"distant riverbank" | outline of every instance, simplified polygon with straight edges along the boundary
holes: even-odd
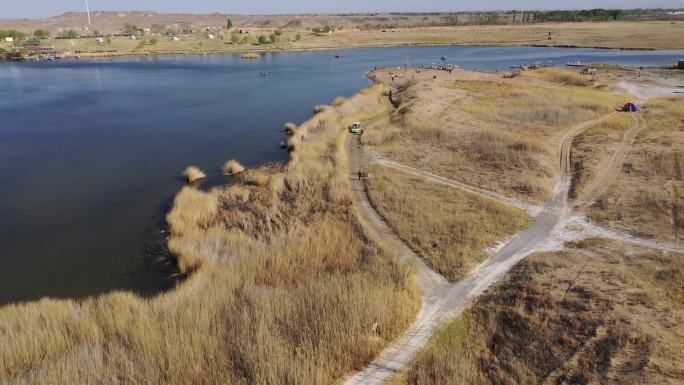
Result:
[[[603,22],[599,23],[551,23],[517,26],[508,25],[494,26],[427,27],[415,28],[394,28],[383,30],[343,30],[328,34],[318,34],[299,29],[280,29],[268,28],[250,29],[250,33],[238,34],[233,30],[177,36],[153,35],[137,37],[111,36],[98,40],[92,37],[73,39],[45,39],[40,42],[41,48],[46,47],[57,53],[65,53],[82,58],[97,57],[112,57],[136,55],[191,54],[301,51],[412,46],[496,46],[615,49],[622,50],[663,50],[684,49],[684,41],[679,38],[684,24],[675,22]],[[8,51],[13,50],[13,45],[1,42],[0,47]]]

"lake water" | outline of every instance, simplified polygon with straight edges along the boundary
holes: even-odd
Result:
[[[439,63],[442,56],[465,69],[506,70],[509,66],[551,60],[558,64],[576,60],[637,65],[665,65],[684,57],[684,51],[641,52],[574,49],[485,47],[404,47],[310,52],[266,53],[260,61],[244,61],[234,54],[119,58],[114,60],[0,64],[0,304],[43,297],[80,297],[121,289],[149,295],[174,285],[172,267],[156,258],[164,253],[163,219],[173,197],[184,183],[179,173],[193,163],[209,173],[205,186],[226,182],[219,169],[231,157],[248,165],[286,160],[286,153],[279,148],[284,121],[302,122],[309,117],[315,104],[330,102],[337,96],[350,96],[368,83],[364,73],[374,66]],[[259,71],[269,71],[269,76],[261,77]]]

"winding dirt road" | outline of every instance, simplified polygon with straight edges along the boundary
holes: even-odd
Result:
[[[622,142],[617,147],[605,166],[598,169],[596,174],[590,181],[580,194],[580,204],[588,204],[605,193],[615,181],[621,172],[622,166],[638,135],[646,126],[646,121],[640,113],[632,113],[637,123],[624,134]]]
[[[558,149],[559,157],[559,168],[561,172],[566,174],[571,172],[571,148],[574,138],[585,131],[589,128],[605,121],[615,116],[619,112],[615,112],[603,116],[593,120],[580,123],[574,126],[564,134],[560,141]]]
[[[365,156],[358,136],[350,136],[348,142],[350,181],[356,214],[364,230],[369,237],[395,250],[402,260],[412,264],[423,293],[422,307],[415,321],[405,334],[387,348],[367,367],[348,378],[345,384],[381,384],[398,371],[407,367],[411,360],[421,347],[425,345],[438,326],[440,320],[460,314],[471,301],[499,279],[520,260],[546,242],[557,231],[565,225],[564,221],[568,218],[567,196],[569,185],[569,178],[565,175],[559,180],[552,199],[544,205],[531,226],[508,242],[501,250],[474,269],[468,276],[454,284],[447,283],[445,279],[421,260],[390,228],[369,202],[363,182],[358,180],[357,171],[364,169]]]
[[[356,215],[367,236],[395,251],[402,261],[409,263],[413,266],[423,294],[422,307],[415,321],[405,334],[387,348],[365,368],[351,376],[345,381],[345,385],[381,385],[393,374],[407,367],[418,350],[428,342],[441,320],[459,315],[473,300],[526,256],[558,240],[572,216],[568,204],[568,192],[570,185],[570,150],[574,138],[589,128],[612,117],[615,112],[596,119],[581,123],[573,127],[563,136],[558,148],[559,170],[560,176],[551,199],[541,207],[532,206],[496,193],[444,178],[437,175],[376,156],[372,158],[364,152],[358,136],[350,136],[347,143],[351,187]],[[478,195],[510,204],[537,213],[531,226],[514,237],[495,254],[478,266],[467,276],[458,282],[451,284],[419,258],[391,229],[370,203],[363,182],[358,179],[358,172],[372,161],[391,167]],[[614,180],[615,170],[622,162],[643,124],[639,124],[625,134],[622,145],[611,160],[611,167],[592,191],[597,192],[609,187]],[[375,122],[389,115],[385,114],[368,121]]]

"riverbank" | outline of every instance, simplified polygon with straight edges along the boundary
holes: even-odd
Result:
[[[180,191],[168,216],[170,231],[169,247],[177,256],[180,271],[188,277],[173,290],[146,300],[129,293],[118,292],[79,301],[50,299],[0,307],[0,337],[6,344],[0,364],[0,382],[9,384],[102,383],[112,376],[143,384],[231,383],[238,384],[279,382],[286,378],[298,384],[332,383],[347,373],[368,363],[381,349],[407,328],[420,307],[413,275],[390,254],[364,237],[352,214],[345,153],[346,124],[384,113],[383,88],[376,85],[348,99],[340,99],[297,128],[290,141],[291,155],[288,164],[265,166],[240,173],[234,184],[203,191],[189,185]]]
[[[234,31],[213,32],[210,39],[204,34],[183,35],[179,40],[168,36],[152,35],[133,40],[128,37],[110,37],[98,44],[94,38],[66,39],[50,39],[42,41],[42,45],[54,47],[55,51],[68,52],[81,57],[112,57],[129,55],[266,52],[324,50],[405,46],[511,46],[618,49],[625,50],[665,50],[684,49],[684,43],[678,38],[684,31],[684,22],[636,22],[554,23],[523,25],[395,28],[380,30],[343,29],[330,34],[317,34],[307,30],[295,29],[255,28],[245,35],[235,35]],[[258,36],[273,36],[273,41],[259,42]],[[9,49],[11,45],[3,43],[0,48]]]

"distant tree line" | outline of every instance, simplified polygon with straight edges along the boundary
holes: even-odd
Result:
[[[7,37],[11,37],[15,39],[16,40],[20,40],[25,38],[26,36],[25,34],[19,31],[15,30],[0,30],[0,39],[3,39]]]
[[[597,8],[598,9],[584,10],[562,10],[548,11],[534,12],[534,19],[538,22],[568,22],[591,21],[609,21],[622,19],[625,15],[625,11],[617,9],[610,10]]]

